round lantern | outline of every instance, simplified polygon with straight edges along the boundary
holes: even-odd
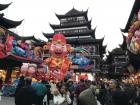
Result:
[[[21,73],[23,74],[27,74],[25,73],[29,70],[28,69],[29,64],[27,63],[23,63],[21,67]]]
[[[29,76],[33,76],[35,74],[37,67],[37,65],[35,64],[29,64],[28,71],[27,72]]]

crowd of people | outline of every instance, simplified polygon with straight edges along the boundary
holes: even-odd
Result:
[[[97,81],[97,80],[92,81],[88,80],[84,80],[82,79],[78,82],[70,80],[57,81],[49,81],[41,80],[43,81],[38,81],[37,84],[33,82],[31,77],[27,77],[21,76],[19,79],[19,80],[15,93],[15,105],[51,105],[50,102],[50,100],[52,100],[54,105],[73,105],[73,103],[76,103],[78,105],[140,105],[140,84],[134,85],[136,84],[127,84],[122,82],[118,80],[110,80],[110,82],[104,82],[100,80]]]

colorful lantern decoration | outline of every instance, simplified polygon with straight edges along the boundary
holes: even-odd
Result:
[[[13,46],[10,52],[15,55],[21,56],[24,57],[22,56],[26,57],[26,53],[24,49],[25,49],[23,46],[23,44],[21,40],[15,41],[17,40],[13,40],[12,42],[12,46]],[[22,44],[21,45],[21,43],[22,43]],[[22,46],[22,47],[21,48],[21,46]]]
[[[6,71],[2,70],[0,70],[0,79],[1,77],[3,81],[5,81],[6,75]]]
[[[35,73],[37,69],[37,65],[35,64],[29,64],[27,74],[27,76],[31,76],[31,77],[35,76]]]
[[[45,67],[41,66],[43,67],[39,67],[36,72],[36,79],[39,80],[45,80],[43,79],[47,80],[48,78],[46,76],[46,72]]]
[[[78,74],[78,81],[80,81],[80,79],[87,80],[88,80],[88,75],[86,74]]]
[[[21,70],[21,75],[22,75],[26,76],[26,72],[27,74],[29,64],[27,63],[22,63]]]
[[[36,46],[38,47],[35,47],[33,51],[35,59],[40,60],[38,59],[42,60],[43,56],[43,51],[42,47]]]
[[[5,30],[0,27],[0,58],[4,57],[5,55],[5,51],[4,53],[5,49],[5,43],[4,45],[5,41],[4,43],[5,35]]]
[[[13,47],[13,40],[16,39],[12,36],[8,35],[6,41],[6,46],[5,44],[6,49],[6,53],[10,53]]]
[[[23,65],[21,67],[21,75],[34,77],[35,75],[35,73],[37,69],[37,65],[35,64],[23,63]]]
[[[133,23],[128,31],[128,37],[126,39],[127,46],[128,50],[135,54],[140,54],[140,9],[138,12],[137,20]]]
[[[77,53],[75,57],[73,58],[72,59],[73,64],[79,65],[78,66],[78,68],[86,68],[89,64],[90,66],[91,61],[89,59],[82,55],[79,54],[81,53]]]
[[[48,57],[50,58],[44,60],[44,64],[48,65],[49,70],[48,73],[49,77],[52,79],[60,80],[64,79],[71,64],[71,61],[68,59],[67,54],[72,51],[72,49],[70,45],[68,44],[66,44],[66,40],[64,36],[65,35],[59,34],[55,34],[52,39],[52,42],[48,42],[47,46],[49,50],[49,52],[51,56],[52,57]]]
[[[5,45],[1,42],[0,43],[0,58],[5,56],[4,49]],[[1,41],[1,40],[0,39],[0,41]]]

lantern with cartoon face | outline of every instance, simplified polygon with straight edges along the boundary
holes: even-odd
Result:
[[[37,65],[35,64],[29,64],[28,71],[27,70],[27,75],[33,77],[35,74],[37,67]]]
[[[44,60],[44,63],[48,65],[50,77],[56,77],[58,81],[58,78],[57,78],[59,74],[59,80],[61,80],[66,76],[67,70],[68,70],[71,63],[71,61],[67,58],[67,54],[72,51],[72,49],[70,45],[68,44],[66,44],[66,40],[63,34],[55,34],[52,39],[52,42],[48,42],[47,46],[49,50],[49,52],[51,56],[50,58]],[[46,49],[46,46],[45,47]]]
[[[66,40],[64,36],[65,35],[60,34],[56,34],[56,36],[55,34],[52,40],[52,42],[50,46],[49,53],[53,56],[59,58],[65,57],[68,53],[68,52],[70,49],[70,45],[66,44]]]
[[[33,77],[35,74],[37,67],[37,65],[35,64],[23,63],[23,65],[21,67],[21,75],[28,76],[29,76]]]
[[[29,63],[23,63],[21,67],[21,75],[27,76],[26,75],[26,74],[28,70]]]

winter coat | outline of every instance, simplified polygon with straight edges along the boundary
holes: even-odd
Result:
[[[29,105],[36,104],[36,98],[37,100],[36,92],[34,88],[30,86],[26,86],[26,87],[21,88],[17,94],[16,93],[15,100],[15,104],[18,105]]]
[[[68,93],[65,95],[66,94],[62,94],[54,95],[53,98],[54,105],[67,105],[71,103],[70,95]]]
[[[97,105],[97,101],[94,94],[93,87],[92,89],[91,87],[87,89],[80,93],[79,98],[78,96],[79,104],[80,105]]]

